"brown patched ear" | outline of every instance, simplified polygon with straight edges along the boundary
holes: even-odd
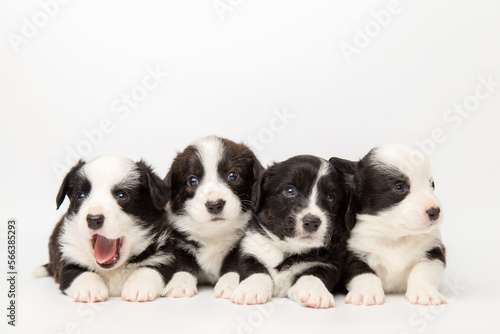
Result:
[[[155,173],[153,171],[152,167],[142,160],[136,163],[136,164],[141,174],[145,175],[147,182],[147,186],[153,203],[155,207],[159,210],[164,210],[166,205],[168,202],[170,194],[170,189],[166,182],[165,182]]]
[[[164,178],[163,181],[167,186],[170,190],[171,188],[171,182],[172,174],[170,169],[167,174]]]
[[[329,161],[333,166],[337,172],[341,175],[345,181],[345,186],[347,197],[345,205],[346,205],[345,213],[344,218],[344,223],[348,231],[351,231],[354,227],[356,222],[355,195],[355,174],[358,163],[353,161],[335,157],[332,157]]]
[[[70,170],[66,175],[59,189],[58,193],[56,197],[56,209],[59,209],[69,191],[70,185],[70,181],[85,163],[84,161],[80,159]]]
[[[264,170],[264,168],[261,164],[257,157],[256,158],[255,154],[252,154],[253,164],[253,169],[254,181],[256,181],[261,175]]]

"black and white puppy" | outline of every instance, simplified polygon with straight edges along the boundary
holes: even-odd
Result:
[[[78,302],[97,302],[106,300],[110,296],[120,296],[127,301],[152,301],[161,294],[174,272],[174,256],[170,230],[164,208],[168,200],[168,189],[164,183],[144,161],[134,163],[131,159],[115,156],[103,156],[87,162],[79,161],[64,178],[56,200],[58,209],[67,195],[70,201],[69,209],[55,227],[49,243],[50,263],[35,270],[35,276],[52,275],[63,292]]]
[[[354,224],[355,214],[350,210],[349,205],[352,196],[342,173],[338,173],[326,160],[314,156],[304,155],[293,157],[281,163],[274,164],[265,171],[256,186],[255,197],[255,214],[241,243],[240,250],[240,269],[241,282],[231,295],[231,301],[238,304],[260,304],[269,301],[273,297],[287,297],[308,307],[319,308],[327,308],[334,307],[334,298],[331,292],[341,278],[348,230]]]
[[[357,305],[367,305],[382,304],[384,300],[384,292],[406,292],[406,298],[411,304],[438,305],[446,302],[444,298],[438,291],[438,286],[445,267],[445,249],[442,243],[439,226],[442,221],[441,203],[434,193],[434,183],[428,158],[421,152],[405,145],[391,144],[375,148],[357,163],[353,163],[357,220],[348,243],[349,253],[346,266],[346,286],[349,291],[345,302]],[[333,165],[346,162],[337,158],[331,158]]]
[[[171,198],[167,206],[176,240],[176,255],[178,268],[172,279],[166,288],[165,294],[174,297],[190,297],[197,293],[197,283],[215,284],[215,296],[228,298],[240,280],[237,272],[238,256],[237,247],[251,216],[251,205],[252,187],[262,168],[260,163],[252,151],[243,144],[238,144],[227,139],[212,136],[199,139],[177,154],[165,179],[171,191]]]

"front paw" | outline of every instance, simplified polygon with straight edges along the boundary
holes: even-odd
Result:
[[[270,276],[266,274],[254,274],[241,282],[236,288],[233,292],[230,298],[232,302],[237,304],[244,305],[249,305],[262,304],[270,301],[272,296],[273,282]]]
[[[353,278],[348,284],[347,287],[349,292],[346,297],[345,302],[346,304],[361,305],[369,306],[374,305],[379,305],[383,304],[385,296],[382,286],[382,282],[376,275],[372,274],[363,274]]]
[[[163,279],[156,270],[149,268],[139,268],[131,274],[124,284],[122,290],[121,296],[123,300],[134,302],[145,302],[152,301],[161,294],[164,287]]]
[[[68,289],[64,292],[76,302],[90,303],[106,301],[109,296],[109,290],[106,285],[102,279],[98,274],[91,272],[85,272],[78,276],[73,282]]]
[[[347,304],[371,306],[374,305],[382,305],[384,301],[385,297],[384,291],[381,289],[377,291],[353,291],[348,293],[346,297],[345,302]]]
[[[288,293],[289,298],[303,304],[304,306],[314,308],[331,308],[335,307],[334,298],[332,294],[328,290],[320,279],[314,276],[307,275],[300,278],[291,288]]]
[[[164,291],[163,295],[175,298],[190,297],[194,296],[197,292],[197,278],[191,274],[187,272],[176,272],[173,276],[169,283],[167,285]]]
[[[232,293],[239,284],[239,274],[234,272],[230,272],[225,274],[219,279],[214,288],[214,294],[216,298],[222,298],[229,299]]]
[[[441,293],[436,289],[422,288],[409,288],[406,293],[405,297],[411,304],[428,305],[439,305],[447,303],[445,299]]]

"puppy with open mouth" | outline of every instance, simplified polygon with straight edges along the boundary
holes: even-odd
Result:
[[[103,156],[87,162],[79,161],[65,176],[57,196],[57,209],[67,196],[70,201],[68,210],[55,227],[49,242],[50,263],[35,270],[35,276],[52,275],[62,291],[77,302],[95,302],[104,301],[110,296],[119,296],[128,301],[150,301],[161,295],[165,286],[174,273],[174,259],[170,228],[164,208],[168,200],[169,193],[167,187],[144,161],[134,162],[130,159],[117,156]]]
[[[311,156],[297,156],[280,163],[274,164],[265,171],[257,184],[254,192],[255,212],[240,246],[240,269],[241,282],[231,295],[231,301],[238,304],[258,304],[265,303],[273,297],[287,297],[308,307],[319,308],[327,308],[334,307],[334,298],[331,292],[340,280],[348,230],[354,223],[355,215],[349,206],[352,195],[343,174],[338,172],[326,160]]]
[[[197,293],[197,283],[215,284],[214,292],[216,297],[228,297],[240,280],[237,272],[238,258],[237,247],[251,216],[251,205],[252,187],[262,168],[260,163],[252,151],[243,144],[238,144],[227,139],[214,136],[209,136],[195,141],[176,156],[165,179],[171,191],[171,198],[167,206],[176,242],[177,270],[165,291],[166,295],[174,297],[190,297]]]
[[[406,292],[406,298],[411,304],[437,305],[447,302],[437,289],[446,263],[445,256],[445,248],[441,240],[440,225],[443,218],[441,204],[434,192],[435,185],[431,172],[429,160],[423,153],[407,145],[389,144],[374,149],[357,163],[335,158],[330,160],[335,166],[340,162],[349,168],[344,171],[354,179],[357,220],[348,242],[348,253],[346,268],[346,284],[348,291],[346,303],[357,305],[383,304],[385,292]]]

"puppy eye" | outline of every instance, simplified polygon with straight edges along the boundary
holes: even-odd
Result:
[[[296,193],[295,188],[290,186],[291,187],[287,187],[284,191],[284,194],[289,197],[291,197],[295,196]]]
[[[195,187],[199,182],[197,178],[193,176],[188,179],[188,185],[191,187]]]
[[[233,181],[233,182],[238,180],[239,178],[239,176],[237,172],[231,171],[230,171],[227,176],[228,180]]]
[[[76,196],[76,200],[79,202],[82,202],[86,197],[86,195],[82,192],[78,192]]]
[[[328,200],[330,203],[334,203],[336,199],[335,195],[333,194],[331,194],[327,196]]]
[[[433,190],[435,189],[435,183],[436,182],[432,181],[430,183]]]
[[[119,193],[115,196],[118,201],[124,201],[128,200],[129,197],[128,196],[125,192],[121,192]]]
[[[408,191],[408,187],[407,189],[406,185],[402,184],[398,184],[394,189],[395,192],[399,194],[403,194],[407,192]]]

